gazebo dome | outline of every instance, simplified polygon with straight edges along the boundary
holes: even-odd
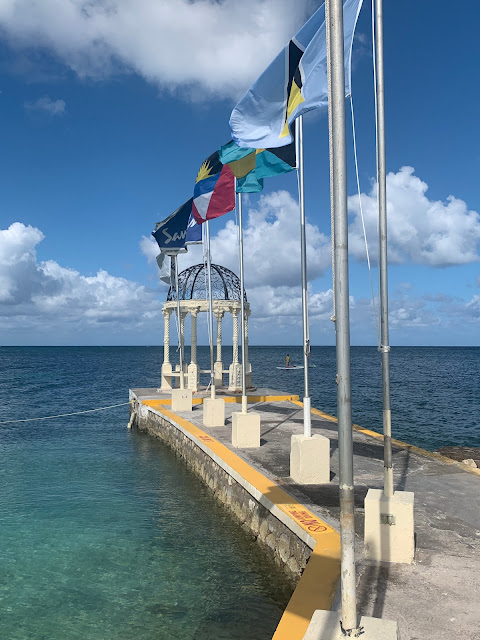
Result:
[[[181,271],[178,276],[179,296],[179,300],[208,300],[208,279],[206,265],[202,264],[198,264]],[[213,300],[240,301],[241,297],[241,291],[240,280],[231,270],[219,265],[211,264],[211,276],[212,296]],[[176,301],[176,296],[175,287],[170,287],[167,298],[167,302]],[[244,291],[244,300],[247,301],[246,293]]]

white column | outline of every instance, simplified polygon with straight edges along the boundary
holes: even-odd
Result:
[[[233,361],[229,368],[229,390],[239,390],[242,386],[242,369],[238,359],[239,322],[239,313],[238,309],[232,307],[233,325]]]
[[[180,333],[180,338],[181,342],[182,352],[185,353],[185,321],[187,314],[187,312],[181,312]]]
[[[247,388],[252,387],[251,380],[251,366],[248,359],[248,319],[251,313],[250,309],[248,307],[245,311],[245,334],[244,338],[245,342],[245,360],[246,380],[246,384]]]
[[[170,362],[170,317],[172,310],[165,308],[162,311],[164,318],[164,361],[162,365],[161,376],[161,391],[172,390],[172,366]]]
[[[193,391],[198,391],[198,384],[199,374],[197,360],[197,322],[198,308],[190,309],[191,321],[191,361],[187,368],[188,382],[187,387]]]
[[[238,324],[239,315],[237,310],[232,312],[233,318],[233,362],[234,364],[238,363],[238,341],[239,337]]]
[[[222,319],[224,315],[224,311],[216,311],[215,316],[217,320],[217,344],[216,361],[214,365],[214,369],[215,385],[219,387],[223,386],[223,373],[222,350]]]

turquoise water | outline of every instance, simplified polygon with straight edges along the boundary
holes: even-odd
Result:
[[[128,407],[120,407],[103,412],[36,422],[0,425],[0,640],[168,640],[263,640],[271,637],[290,594],[287,585],[250,538],[168,448],[154,438],[127,429]],[[155,347],[81,348],[0,348],[0,420],[42,416],[126,402],[129,387],[158,386],[163,349]],[[480,348],[393,348],[391,354],[393,429],[395,437],[431,449],[450,444],[480,446]],[[352,348],[353,420],[366,427],[381,431],[380,357],[374,348]],[[277,371],[288,351],[294,363],[301,363],[301,350],[293,347],[251,347],[254,384],[303,394],[303,372]],[[335,349],[318,347],[312,349],[311,392],[313,406],[336,414]],[[208,349],[198,349],[201,366],[208,367]]]
[[[166,446],[151,436],[127,431],[128,406],[105,412],[33,423],[0,425],[0,639],[5,640],[81,640],[266,639],[271,637],[291,592],[254,542]],[[0,399],[3,409],[0,420],[16,417],[29,417],[125,402],[129,385],[152,381],[151,375],[145,375],[141,357],[134,367],[132,351],[120,349],[1,349]]]

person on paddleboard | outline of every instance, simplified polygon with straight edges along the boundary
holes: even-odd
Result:
[[[290,368],[291,367],[291,363],[289,354],[287,354],[286,357],[285,361],[286,365],[286,368]]]

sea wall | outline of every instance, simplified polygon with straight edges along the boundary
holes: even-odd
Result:
[[[274,560],[279,565],[284,567],[287,577],[295,584],[302,575],[316,542],[313,538],[301,532],[293,519],[290,526],[287,517],[283,523],[273,512],[275,506],[269,503],[269,499],[250,486],[248,481],[229,471],[228,465],[205,447],[202,442],[184,430],[176,421],[154,409],[141,403],[131,391],[132,426],[159,438],[174,450],[179,457],[211,490],[215,497],[229,510],[242,526],[252,534],[258,543]]]

